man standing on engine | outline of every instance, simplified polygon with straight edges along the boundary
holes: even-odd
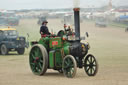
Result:
[[[48,29],[47,25],[48,21],[46,20],[45,19],[42,23],[42,26],[40,28],[40,32],[41,36],[43,35],[47,36],[45,35],[50,35],[51,34]]]

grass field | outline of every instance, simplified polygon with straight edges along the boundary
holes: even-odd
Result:
[[[17,55],[17,53],[13,53],[9,55],[5,56],[0,55],[0,85],[59,85],[108,85],[128,85],[128,33],[125,32],[124,29],[117,29],[119,28],[109,26],[105,28],[95,27],[94,23],[85,21],[81,24],[81,36],[84,36],[85,32],[89,32],[89,38],[85,39],[90,43],[91,49],[90,47],[89,53],[93,54],[96,58],[98,62],[99,66],[98,74],[97,75],[93,77],[89,77],[85,74],[84,69],[77,69],[77,74],[75,78],[71,79],[64,77],[63,74],[59,74],[58,72],[51,70],[47,70],[47,73],[43,76],[39,76],[33,75],[29,67],[28,56],[30,48],[26,50],[25,55]],[[40,37],[39,31],[40,27],[41,26],[37,25],[37,20],[35,19],[22,19],[20,22],[19,26],[14,27],[19,31],[20,35],[26,36],[27,32],[31,36],[29,37],[29,41],[33,41],[34,40],[38,41]],[[54,19],[52,20],[47,20],[49,21],[48,26],[50,31],[52,31],[56,33],[61,29],[63,29],[63,25],[59,19]],[[81,41],[84,42],[86,41]]]

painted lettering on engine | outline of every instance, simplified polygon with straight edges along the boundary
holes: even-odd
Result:
[[[58,41],[52,41],[52,45],[58,45]]]

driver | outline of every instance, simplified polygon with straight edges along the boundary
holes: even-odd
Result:
[[[44,36],[49,35],[51,34],[48,29],[47,25],[48,21],[46,20],[45,19],[42,23],[42,26],[40,28],[40,32],[41,36],[42,36],[46,35]]]

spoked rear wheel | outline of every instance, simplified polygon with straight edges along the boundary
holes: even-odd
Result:
[[[94,56],[90,54],[88,55],[87,56],[84,61],[84,66],[85,72],[86,72],[88,76],[95,76],[98,70],[98,64]]]
[[[62,65],[63,72],[66,77],[71,78],[75,77],[77,69],[76,61],[73,56],[69,55],[68,55],[64,58],[63,63],[63,67]]]
[[[39,44],[35,44],[31,49],[29,56],[29,59],[30,67],[33,73],[37,75],[42,75],[46,72],[48,65],[48,55],[46,50],[44,46]]]

